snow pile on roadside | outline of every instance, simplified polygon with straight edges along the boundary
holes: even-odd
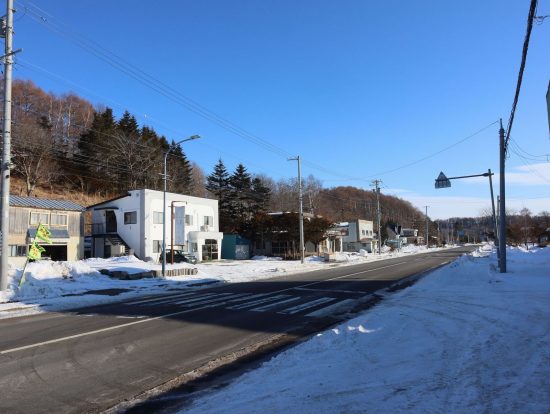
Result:
[[[259,256],[254,256],[250,259],[252,260],[263,261],[281,261],[284,260],[280,257]]]
[[[20,269],[11,272],[8,290],[0,292],[0,318],[19,316],[18,309],[27,308],[23,314],[29,314],[31,306],[37,312],[105,303],[129,297],[163,292],[170,289],[181,289],[191,286],[218,282],[229,283],[247,282],[322,269],[328,266],[346,266],[374,260],[382,260],[398,256],[395,251],[383,254],[340,253],[336,264],[324,262],[324,258],[316,256],[307,257],[303,264],[298,260],[283,260],[279,258],[260,256],[255,257],[251,260],[226,260],[200,263],[194,266],[188,263],[168,264],[165,268],[196,268],[199,273],[195,275],[148,279],[126,280],[113,279],[99,272],[103,269],[114,271],[122,271],[133,274],[162,269],[159,263],[142,261],[134,256],[115,257],[107,259],[93,258],[75,262],[63,262],[41,261],[29,264],[26,270],[26,282],[21,290],[17,287],[22,273]],[[103,290],[105,294],[97,293]]]
[[[81,289],[88,290],[90,283],[90,279],[94,279],[102,276],[98,271],[92,268],[82,261],[72,262],[58,262],[45,260],[29,263],[25,270],[25,282],[20,288],[18,285],[22,275],[22,269],[17,269],[14,276],[10,279],[9,284],[10,300],[25,300],[55,296],[60,296],[64,294],[77,292]]]
[[[460,258],[451,265],[437,270],[409,288],[388,297],[377,306],[362,315],[278,355],[258,369],[244,375],[227,387],[196,401],[184,413],[230,413],[289,412],[311,413],[328,412],[435,412],[458,413],[483,412],[516,413],[546,413],[550,404],[550,255],[550,249],[508,249],[509,273],[501,274],[494,270],[495,252],[486,258],[487,247],[482,247],[476,254]]]

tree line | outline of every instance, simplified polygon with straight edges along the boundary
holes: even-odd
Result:
[[[109,107],[95,108],[90,102],[71,93],[58,96],[45,92],[28,80],[16,80],[13,85],[12,136],[13,174],[23,180],[25,195],[31,196],[38,187],[61,187],[67,191],[77,191],[105,198],[133,189],[146,188],[161,190],[163,186],[163,156],[168,150],[167,172],[170,177],[167,185],[169,191],[204,196],[202,170],[187,159],[181,147],[159,135],[150,127],[138,125],[135,117],[126,110],[118,121]]]
[[[181,147],[147,126],[140,126],[135,117],[126,110],[118,120],[110,107],[99,107],[73,93],[57,95],[46,92],[29,80],[16,80],[13,85],[12,174],[24,183],[24,194],[32,197],[37,189],[61,190],[67,194],[81,193],[99,199],[108,199],[133,189],[145,188],[163,190],[163,156],[169,150],[167,162],[167,191],[219,199],[220,231],[239,233],[248,237],[253,241],[262,240],[266,234],[277,233],[279,238],[293,237],[296,226],[283,229],[286,220],[297,221],[293,216],[298,210],[298,183],[296,178],[276,180],[263,174],[251,175],[243,164],[238,164],[233,172],[229,173],[221,158],[207,178],[199,165],[188,160]],[[304,212],[309,213],[305,225],[306,238],[315,242],[324,228],[335,222],[360,218],[376,221],[376,196],[372,191],[351,187],[324,188],[321,181],[310,175],[302,180]],[[411,227],[424,220],[424,215],[409,203],[396,197],[380,194],[381,220],[383,226],[398,224]],[[284,220],[281,215],[267,214],[271,212],[287,212]]]

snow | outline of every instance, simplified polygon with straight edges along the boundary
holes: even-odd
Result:
[[[424,412],[463,413],[481,412],[494,413],[547,413],[550,409],[550,249],[508,248],[508,273],[501,275],[495,267],[495,252],[488,245],[430,274],[411,287],[386,297],[377,306],[355,318],[275,356],[256,370],[246,373],[229,385],[211,394],[204,394],[182,413],[256,413],[260,412],[343,413],[387,412],[396,413]]]
[[[389,294],[377,306],[349,321],[324,332],[274,357],[259,368],[243,375],[229,385],[213,393],[201,394],[185,412],[236,413],[279,412],[283,411],[307,413],[330,412],[362,413],[367,412],[434,412],[457,413],[485,412],[514,413],[547,413],[550,406],[550,249],[508,248],[508,273],[500,274],[496,268],[496,254],[491,245],[484,245],[469,255],[433,272],[405,290]],[[303,263],[256,256],[253,260],[208,262],[196,265],[180,264],[166,267],[197,267],[198,275],[157,279],[118,280],[99,273],[101,269],[122,270],[132,273],[161,269],[159,263],[143,262],[132,256],[107,259],[91,259],[75,262],[41,261],[29,264],[26,271],[26,282],[20,290],[17,286],[22,270],[11,270],[9,290],[0,293],[0,318],[11,317],[109,302],[147,294],[160,293],[175,289],[197,289],[204,283],[232,283],[276,277],[334,266],[343,266],[426,252],[425,247],[407,246],[399,251],[387,251],[381,255],[364,252],[336,254],[336,262],[327,263],[316,257],[309,258]],[[119,294],[110,296],[96,291],[115,289]]]
[[[9,277],[9,289],[0,293],[0,318],[14,317],[47,311],[53,311],[107,303],[142,295],[160,293],[175,289],[199,288],[212,283],[229,283],[246,282],[325,268],[328,264],[322,258],[315,256],[306,258],[305,263],[301,264],[299,260],[287,261],[274,257],[256,256],[249,260],[230,261],[226,260],[200,263],[196,265],[185,263],[167,265],[167,269],[189,267],[198,269],[198,275],[148,279],[124,280],[114,279],[100,273],[102,269],[113,271],[123,271],[132,274],[161,269],[161,264],[142,261],[133,256],[124,256],[107,259],[95,258],[71,262],[57,262],[46,260],[29,263],[25,271],[26,281],[20,289],[18,285],[22,273],[22,269],[11,269]],[[336,258],[336,263],[329,264],[341,266],[376,260],[381,260],[406,254],[414,254],[426,252],[425,247],[415,247],[406,251],[396,252],[387,252],[381,255],[369,253],[339,253]]]

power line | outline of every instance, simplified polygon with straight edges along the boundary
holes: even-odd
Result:
[[[35,6],[31,3],[23,1],[33,19],[55,33],[68,39],[84,50],[147,87],[164,96],[175,103],[185,107],[192,112],[253,143],[269,151],[286,158],[290,155],[286,150],[247,131],[236,124],[224,118],[154,77],[135,66],[129,63],[119,56],[98,44],[74,31],[64,28],[65,24],[56,22],[52,17],[45,18],[43,15],[44,11]]]
[[[527,29],[524,41],[520,66],[517,82],[515,94],[512,107],[506,131],[504,146],[505,155],[507,155],[508,145],[510,139],[510,135],[514,119],[516,109],[519,98],[523,76],[529,44],[532,27],[535,14],[537,6],[537,0],[531,0],[527,23]]]
[[[479,130],[456,142],[438,151],[417,160],[412,162],[393,169],[384,171],[370,176],[371,177],[385,175],[399,170],[404,169],[417,164],[421,162],[434,157],[470,139],[484,131],[494,125],[500,121],[495,121]]]

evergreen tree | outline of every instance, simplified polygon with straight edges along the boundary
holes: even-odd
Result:
[[[83,164],[82,169],[84,173],[83,181],[91,182],[90,186],[92,190],[101,190],[105,188],[105,181],[109,182],[116,179],[110,168],[111,164],[112,154],[109,150],[109,142],[112,138],[116,129],[116,123],[113,114],[112,109],[107,108],[102,112],[95,112],[94,116],[90,129],[83,133],[79,142],[79,156]]]
[[[170,185],[170,191],[186,194],[191,194],[193,191],[192,168],[191,164],[183,152],[181,145],[176,145],[173,141],[169,148],[171,148],[168,159],[168,167],[171,182]]]
[[[255,177],[252,181],[252,196],[251,194],[252,202],[251,209],[254,214],[267,212],[269,208],[271,193],[270,188],[265,185],[261,178]]]
[[[136,118],[132,115],[126,110],[121,118],[117,124],[117,129],[125,133],[126,135],[136,137],[136,139],[139,135],[139,127]]]
[[[230,214],[235,223],[235,226],[238,228],[240,224],[251,219],[252,210],[251,209],[253,203],[252,180],[244,165],[240,162],[237,166],[234,172],[229,179],[231,199],[230,200]]]
[[[229,183],[229,174],[222,160],[220,158],[218,162],[215,166],[213,173],[207,176],[206,190],[218,200],[220,227],[220,231],[225,232],[231,231],[230,226],[231,228],[229,209],[230,190]]]

